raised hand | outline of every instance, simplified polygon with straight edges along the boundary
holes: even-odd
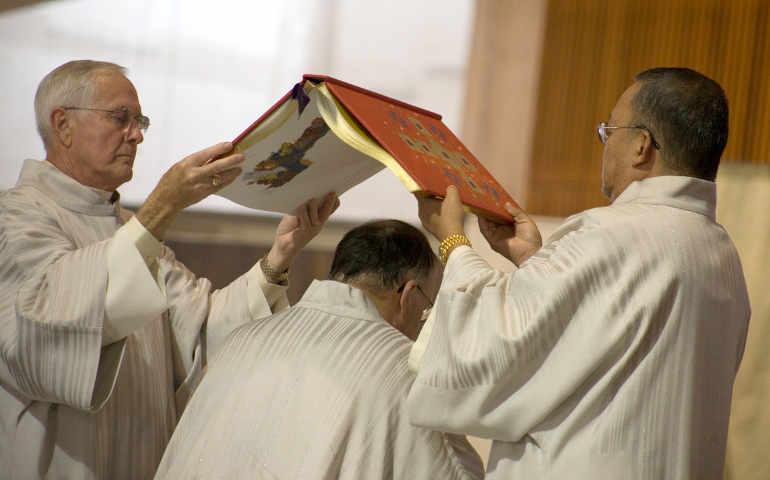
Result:
[[[335,192],[330,192],[320,200],[315,198],[308,200],[297,208],[294,213],[285,215],[278,225],[274,242],[267,256],[267,262],[275,269],[281,271],[286,270],[299,252],[320,232],[323,226],[330,216],[341,204]]]
[[[449,186],[446,191],[446,196],[443,201],[434,198],[417,196],[418,204],[418,215],[424,227],[440,241],[452,234],[459,233],[464,235],[464,211],[457,189],[453,186]]]
[[[514,223],[500,224],[482,217],[478,218],[479,229],[494,250],[510,260],[518,266],[536,252],[542,245],[541,235],[534,221],[522,210],[508,203],[504,207],[514,218]]]
[[[241,170],[237,165],[244,161],[243,154],[234,154],[218,158],[232,150],[232,143],[224,142],[212,146],[188,156],[174,165],[163,175],[158,184],[136,214],[137,218],[157,239],[161,240],[174,217],[183,209],[194,204],[231,183],[239,174]]]
[[[243,154],[234,154],[220,158],[216,158],[232,151],[232,144],[224,142],[212,146],[190,155],[174,165],[164,174],[150,197],[157,196],[162,198],[175,209],[180,210],[196,203],[234,181],[240,172],[240,168],[235,167],[244,160]]]

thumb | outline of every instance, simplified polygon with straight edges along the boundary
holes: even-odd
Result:
[[[455,203],[459,202],[459,193],[457,187],[454,185],[449,185],[446,190],[445,200],[450,202]]]
[[[526,242],[531,244],[530,252],[526,256],[513,261],[518,265],[538,249],[542,246],[542,237],[536,224],[529,216],[526,212],[517,205],[514,205],[509,202],[503,206],[514,218],[515,237]]]
[[[528,222],[534,223],[526,212],[520,207],[509,202],[506,202],[504,205],[505,210],[514,218],[515,223],[519,223]]]
[[[463,211],[462,202],[460,198],[459,192],[456,186],[452,185],[447,187],[445,197],[442,203],[442,212],[452,212]]]

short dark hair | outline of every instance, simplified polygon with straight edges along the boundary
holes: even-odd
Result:
[[[425,236],[421,231],[409,224],[398,220],[380,220],[366,223],[347,232],[337,246],[329,275],[330,279],[350,284],[360,284],[379,291],[397,289],[407,278],[410,273],[418,277],[427,277],[438,260]]]
[[[715,179],[721,157],[728,138],[728,102],[722,87],[715,81],[693,70],[686,68],[653,68],[634,75],[634,80],[640,83],[640,88],[631,103],[638,120],[652,130],[657,138],[662,139],[662,152],[664,161],[668,167],[684,175],[710,180]]]

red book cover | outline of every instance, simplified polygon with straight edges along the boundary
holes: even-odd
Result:
[[[507,202],[517,206],[513,199],[490,173],[441,120],[440,115],[326,76],[305,74],[304,79],[316,82],[323,81],[338,100],[373,138],[396,159],[418,185],[423,193],[443,197],[447,187],[453,184],[457,186],[463,203],[475,211],[508,220],[513,220],[503,206]]]

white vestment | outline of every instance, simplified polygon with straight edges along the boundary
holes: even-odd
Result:
[[[713,182],[669,175],[632,183],[610,206],[589,210],[568,218],[538,252],[510,274],[494,270],[468,246],[452,251],[431,317],[413,349],[410,363],[419,370],[408,400],[410,417],[416,425],[494,439],[486,474],[494,479],[721,479],[733,382],[742,356],[750,313],[745,283],[738,255],[727,233],[715,221],[716,190]]]
[[[204,478],[309,480],[316,479],[366,480],[387,479],[471,479],[483,476],[481,460],[464,437],[439,433],[410,425],[405,409],[405,399],[415,376],[407,370],[411,341],[385,321],[362,291],[336,281],[314,281],[297,305],[274,316],[250,323],[236,330],[209,367],[179,423],[158,470],[156,479]]]
[[[264,279],[254,268],[220,291],[212,291],[209,280],[196,278],[166,247],[158,246],[160,257],[152,260],[153,269],[133,244],[116,241],[131,214],[110,199],[113,194],[79,184],[47,162],[26,161],[17,186],[0,195],[0,478],[151,479],[184,405],[201,374],[207,355],[211,355],[233,329],[256,317],[271,314],[271,307],[284,303],[286,293],[274,291],[272,300],[261,293]],[[121,333],[127,323],[136,330]]]

